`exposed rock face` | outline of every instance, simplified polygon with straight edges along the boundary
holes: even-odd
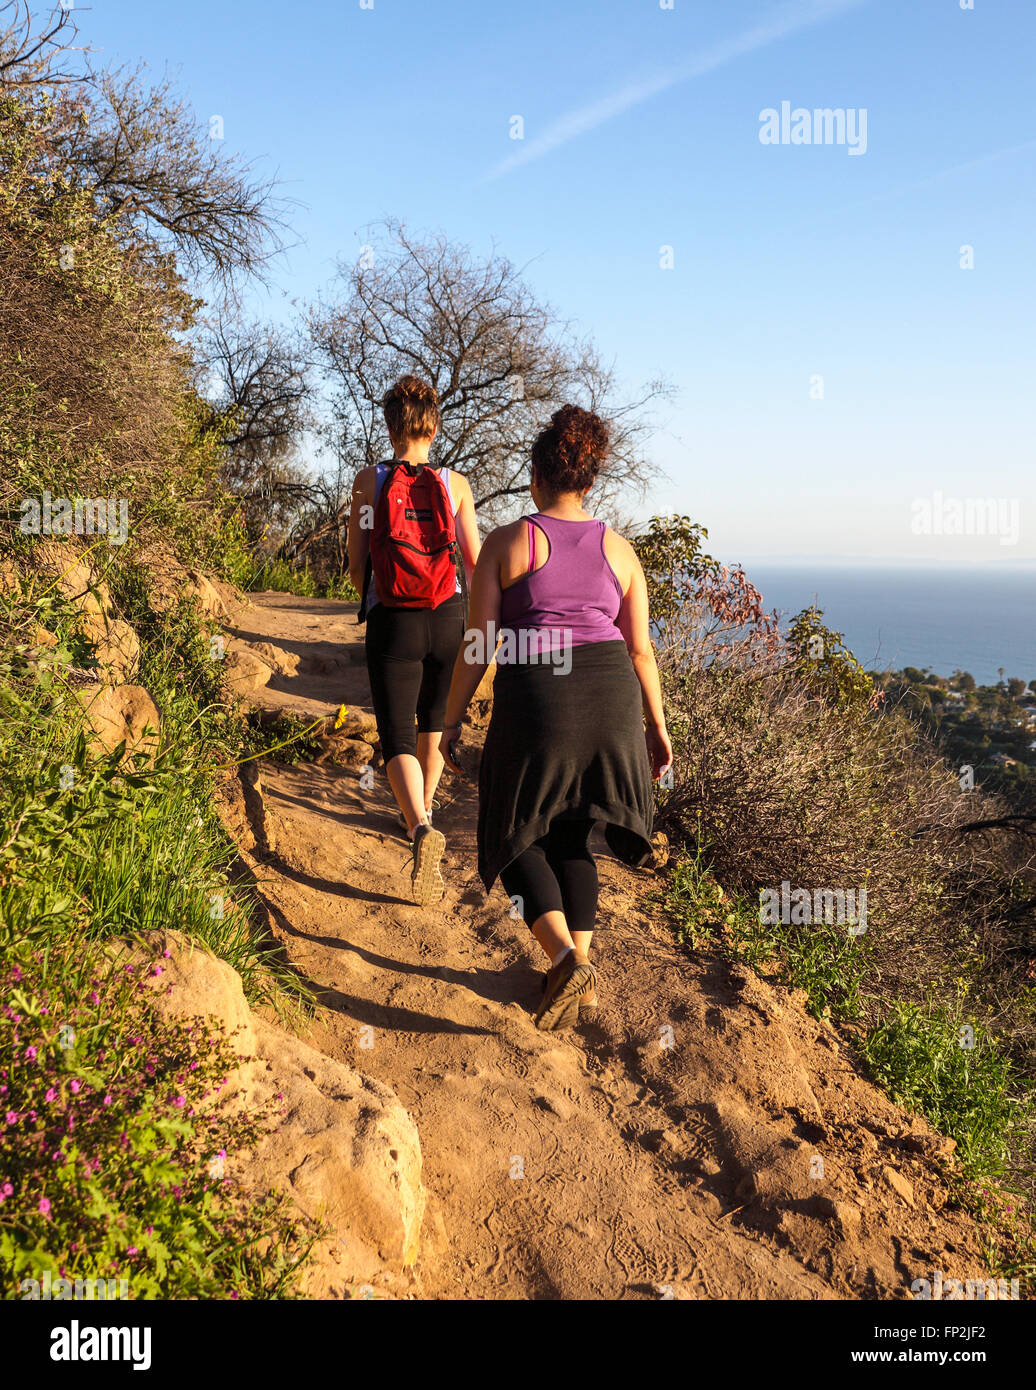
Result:
[[[298,655],[285,650],[268,642],[249,643],[253,652],[257,655],[277,674],[287,676],[293,676],[298,671],[300,659]]]
[[[33,560],[38,571],[49,578],[54,589],[73,605],[86,618],[104,618],[110,608],[111,601],[107,585],[101,577],[100,569],[91,555],[80,553],[77,544],[50,539],[41,542],[33,550]]]
[[[44,582],[42,586],[60,594],[78,612],[80,631],[93,648],[100,681],[115,685],[133,683],[138,673],[140,649],[136,633],[130,625],[113,614],[109,589],[102,576],[103,568],[95,555],[81,550],[77,541],[48,539],[41,542],[32,553],[32,564]],[[39,645],[54,645],[43,641]]]
[[[94,647],[94,655],[100,669],[101,679],[113,684],[132,682],[138,671],[140,650],[138,638],[133,628],[123,620],[114,618],[106,614],[90,614],[84,621],[84,634]]]
[[[215,788],[214,799],[221,820],[228,833],[239,848],[247,852],[255,849],[256,837],[249,820],[249,813],[244,790],[244,765],[231,770]]]
[[[248,606],[233,586],[215,576],[196,569],[186,567],[171,550],[159,543],[152,541],[136,555],[148,583],[148,600],[156,613],[166,613],[185,597],[192,601],[203,617],[224,618],[230,605]]]
[[[352,707],[346,709],[343,716],[336,715],[328,720],[322,733],[322,737],[332,738],[336,736],[347,738],[360,738],[372,742],[377,740],[377,725],[373,713]]]
[[[258,761],[252,760],[240,765],[238,770],[245,820],[252,839],[252,847],[259,856],[268,857],[274,853],[276,848],[275,837],[270,820],[267,816]]]
[[[226,681],[233,692],[241,698],[262,688],[269,682],[273,675],[273,669],[247,644],[242,642],[234,645],[228,650],[224,659],[224,669]]]
[[[416,1125],[388,1087],[317,1051],[252,1013],[244,996],[240,978],[231,967],[174,932],[150,932],[141,937],[148,961],[170,952],[154,994],[154,1006],[165,1017],[214,1019],[231,1036],[242,1064],[229,1078],[230,1105],[255,1108],[278,1096],[279,1123],[253,1154],[227,1173],[252,1192],[284,1191],[304,1213],[325,1223],[330,1235],[315,1249],[304,1285],[309,1297],[341,1298],[358,1285],[410,1266],[416,1258],[426,1198],[421,1181],[421,1154]]]
[[[96,751],[113,752],[120,742],[125,742],[127,753],[143,752],[152,755],[157,751],[160,720],[157,708],[146,690],[136,685],[101,686],[91,685],[76,691],[76,697],[85,709],[91,744]]]
[[[316,759],[317,763],[331,762],[350,771],[358,772],[374,763],[374,747],[378,742],[377,724],[371,713],[354,708],[347,708],[344,714],[328,718],[318,734],[321,750]]]
[[[416,1261],[425,1200],[421,1179],[421,1155],[417,1128],[390,1088],[345,1066],[262,1021],[257,1021],[257,1062],[265,1063],[266,1086],[275,1079],[286,1109],[281,1127],[269,1137],[256,1160],[264,1178],[288,1190],[301,1209],[312,1217],[322,1217],[332,1226],[340,1260],[315,1269],[308,1288],[312,1296],[340,1296],[339,1285],[372,1279],[384,1265],[400,1270]]]
[[[325,746],[315,760],[318,764],[330,762],[350,772],[362,772],[365,768],[373,766],[375,757],[373,745],[363,740],[357,739],[336,737],[326,741]]]
[[[201,613],[207,617],[223,618],[227,613],[227,606],[224,596],[222,584],[217,585],[215,580],[201,571],[192,569],[186,571],[187,581],[182,590],[192,597]]]

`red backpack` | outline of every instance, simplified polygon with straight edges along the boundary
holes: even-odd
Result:
[[[459,551],[454,514],[446,485],[435,470],[428,466],[397,462],[388,472],[375,504],[370,545],[370,558],[361,615],[365,612],[370,573],[374,575],[379,601],[389,607],[420,609],[434,608],[456,593]]]

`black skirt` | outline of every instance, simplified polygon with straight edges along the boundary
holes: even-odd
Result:
[[[494,682],[493,707],[479,774],[478,868],[487,893],[502,869],[546,832],[558,817],[586,818],[605,823],[607,844],[621,861],[637,867],[650,859],[654,797],[643,727],[641,690],[624,641],[582,644],[571,649],[572,666],[567,675],[548,662],[498,666]]]

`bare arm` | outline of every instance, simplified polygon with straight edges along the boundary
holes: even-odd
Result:
[[[646,581],[640,563],[633,550],[628,547],[629,583],[620,608],[617,623],[625,641],[642,693],[648,751],[653,775],[656,779],[672,761],[672,750],[666,727],[658,669],[650,636],[650,622]]]
[[[466,573],[469,589],[472,587],[474,571],[481,551],[481,544],[472,492],[468,481],[456,474],[452,474],[454,484],[460,486],[460,496],[456,516],[456,529]]]
[[[451,771],[461,773],[460,769],[451,756],[450,746],[459,736],[459,727],[472,696],[493,659],[499,627],[501,596],[498,532],[493,532],[478,556],[471,582],[469,620],[464,642],[457,656],[446,705],[445,730],[439,749]]]

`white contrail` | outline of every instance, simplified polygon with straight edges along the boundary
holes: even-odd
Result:
[[[772,19],[697,56],[689,62],[651,78],[634,81],[608,96],[567,113],[546,129],[544,133],[499,163],[487,177],[493,179],[542,157],[575,138],[588,132],[673,86],[711,72],[746,54],[764,47],[792,33],[825,21],[865,4],[866,0],[790,0]]]

